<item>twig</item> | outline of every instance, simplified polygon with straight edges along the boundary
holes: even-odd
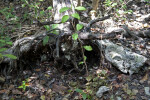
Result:
[[[88,71],[88,70],[86,62],[84,58],[85,55],[84,54],[83,47],[81,42],[78,38],[78,40],[80,44],[82,55],[84,64],[85,64],[87,76],[88,74],[89,76]]]
[[[93,24],[99,21],[102,21],[111,17],[112,15],[113,14],[106,16],[102,18],[95,19],[90,21],[85,29],[87,31],[85,32],[90,32],[90,28],[92,25]]]
[[[54,21],[42,22],[38,21],[37,25],[40,26],[53,24],[61,24],[61,21]]]

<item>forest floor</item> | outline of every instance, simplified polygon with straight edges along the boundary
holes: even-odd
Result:
[[[5,100],[34,100],[40,100],[38,99],[45,100],[81,100],[85,97],[89,97],[89,99],[96,100],[150,100],[150,65],[144,65],[137,74],[129,75],[130,74],[125,74],[120,71],[112,65],[103,57],[102,57],[95,61],[95,65],[89,65],[92,67],[88,67],[89,73],[88,76],[85,72],[81,73],[70,70],[72,69],[59,68],[54,66],[55,62],[51,61],[40,61],[36,64],[32,64],[31,61],[28,67],[21,72],[12,72],[12,74],[8,75],[5,81],[5,76],[1,75],[0,78],[0,99]],[[121,25],[126,23],[129,27],[133,31],[150,28],[150,20],[143,22],[141,21],[143,17],[150,14],[150,5],[146,5],[146,3],[142,2],[135,1],[131,6],[133,13],[128,16],[124,17],[127,20],[118,20],[116,23],[115,18],[108,19],[104,22],[98,22],[93,26],[93,30],[96,31],[102,30],[97,26],[104,24],[105,27],[109,27],[111,22],[115,26]],[[150,59],[150,38],[144,38],[140,40],[135,40],[132,38],[127,38],[120,42],[117,38],[115,39],[109,39],[114,43],[126,47],[130,48],[132,51],[142,55]],[[39,27],[34,24],[30,24],[27,18],[21,25],[20,29],[18,28],[10,34],[11,37],[14,36],[13,41],[17,36],[26,37],[24,30],[27,35],[32,34],[33,31],[38,31]],[[16,5],[12,3],[6,4],[0,3],[0,9],[3,9],[5,7],[14,7],[16,11],[17,16],[22,17],[22,13],[26,11],[17,11],[19,9],[20,5],[16,3]],[[110,88],[110,90],[104,94],[101,98],[96,98],[96,92],[100,86],[106,86]],[[5,17],[1,17],[0,21],[5,22],[4,27],[7,27],[11,29],[15,26],[6,23],[10,23],[3,18]],[[99,67],[97,64],[101,62],[98,60],[103,60]],[[88,23],[88,19],[83,21]],[[108,31],[112,31],[109,28]],[[17,35],[21,33],[23,35]],[[9,29],[8,32],[9,34]]]

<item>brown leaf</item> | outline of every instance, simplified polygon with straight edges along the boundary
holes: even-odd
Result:
[[[22,94],[22,92],[17,89],[11,91],[13,92],[11,93],[16,94]]]
[[[115,88],[119,88],[121,86],[117,84],[114,85]]]
[[[123,75],[121,74],[116,77],[121,81],[123,77]]]
[[[135,95],[138,93],[138,90],[134,89],[132,89],[132,94]]]
[[[1,83],[5,82],[5,77],[0,77],[0,82],[3,82]]]
[[[139,81],[142,83],[147,80],[148,80],[148,73],[144,74],[146,75]]]
[[[0,94],[7,93],[11,90],[4,89],[2,90],[0,90]]]
[[[27,91],[23,94],[29,98],[32,98],[37,95],[31,93],[28,91]]]
[[[36,73],[37,72],[41,71],[40,67],[39,69],[35,69]]]
[[[10,85],[9,87],[9,91],[10,90],[14,89],[14,85]]]
[[[53,91],[58,92],[62,94],[62,92],[65,92],[68,88],[64,86],[60,86],[56,84],[51,85],[53,86],[53,89],[52,87]]]

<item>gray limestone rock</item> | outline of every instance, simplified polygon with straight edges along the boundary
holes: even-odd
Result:
[[[96,93],[96,96],[99,98],[101,98],[103,94],[104,93],[110,90],[109,87],[103,86],[102,85]]]
[[[121,46],[119,46],[113,43],[108,40],[97,40],[97,42],[102,49],[103,51],[104,49],[106,59],[119,69],[121,71],[124,73],[128,73],[128,71],[131,76],[134,73],[138,73],[139,69],[143,66],[147,59],[147,58],[143,56],[133,52],[129,49],[128,48],[124,48]]]

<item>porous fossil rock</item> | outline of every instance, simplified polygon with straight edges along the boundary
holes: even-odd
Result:
[[[138,73],[139,69],[143,66],[147,59],[147,58],[143,56],[133,52],[129,49],[128,48],[124,48],[121,46],[119,46],[113,43],[108,40],[97,40],[99,44],[100,47],[105,51],[105,55],[106,59],[119,69],[121,72],[125,73],[129,73],[131,75],[134,73]]]

